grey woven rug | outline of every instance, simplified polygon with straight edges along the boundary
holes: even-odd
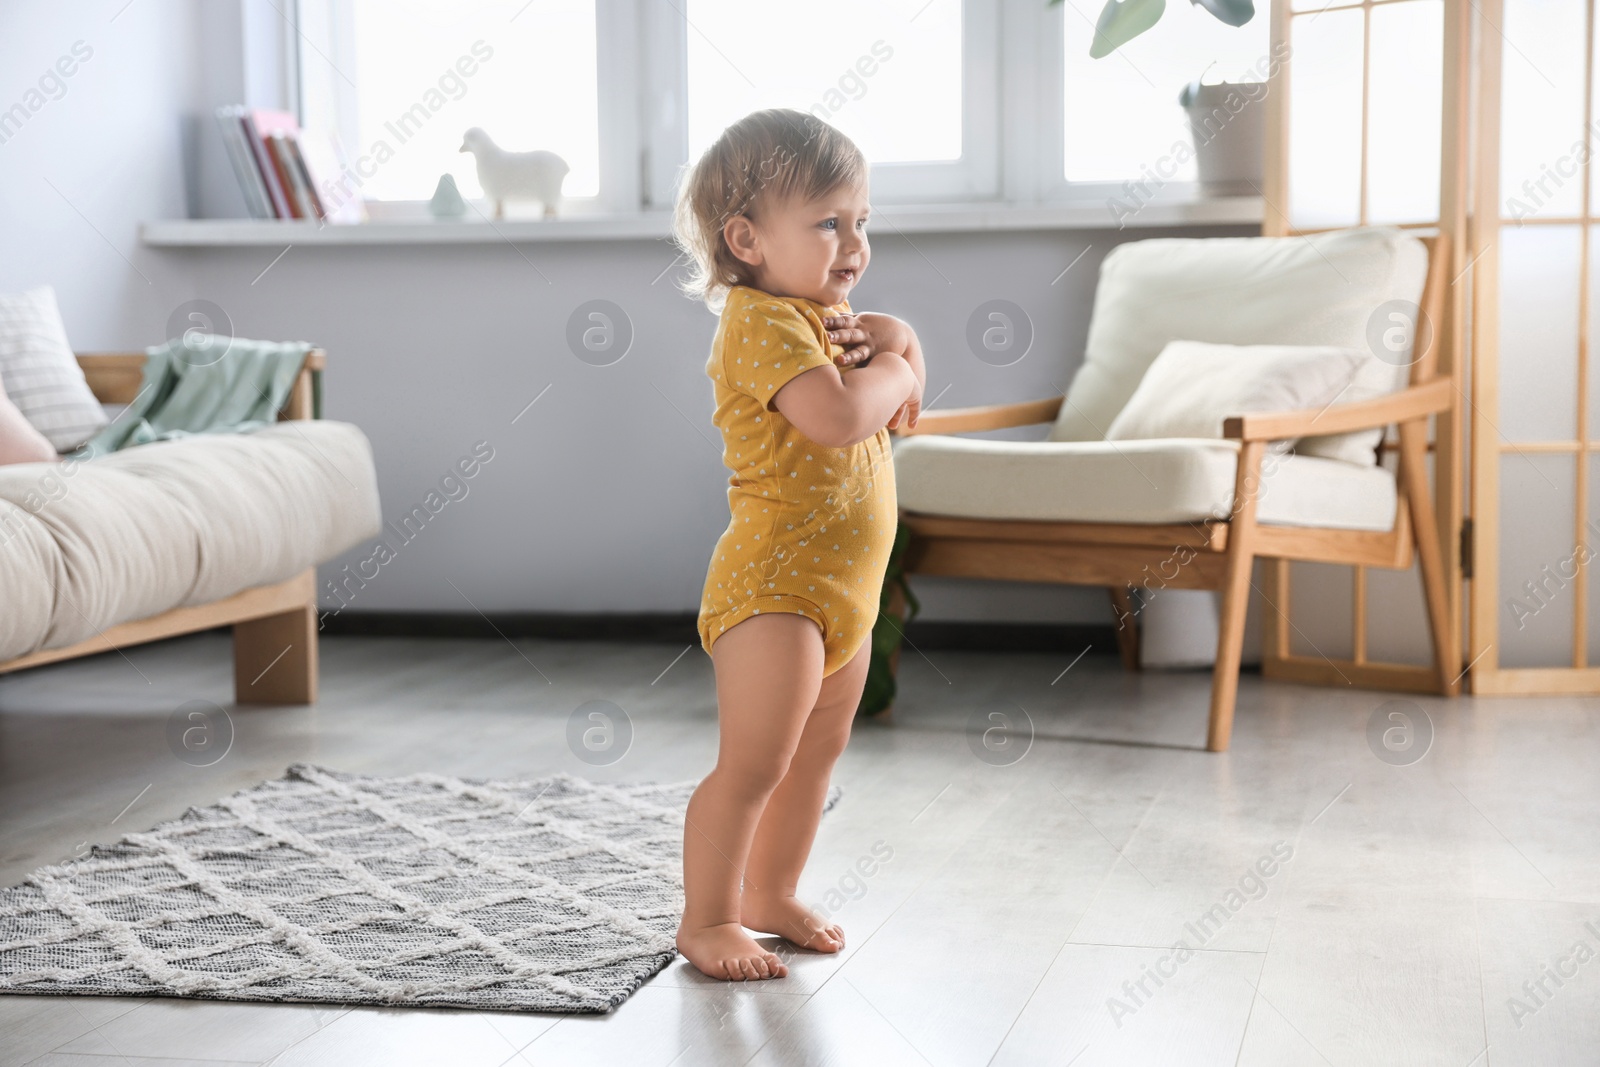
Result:
[[[0,891],[0,993],[158,995],[220,999],[434,1006],[578,1013],[610,1011],[670,962],[682,907],[681,842],[684,809],[696,783],[604,785],[562,774],[533,781],[470,780],[432,774],[372,778],[296,763],[282,779],[263,783],[63,865],[39,868],[21,885]]]

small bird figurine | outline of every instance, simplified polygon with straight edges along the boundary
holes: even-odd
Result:
[[[429,204],[430,214],[436,218],[444,219],[457,218],[465,214],[467,210],[467,204],[458,189],[453,174],[445,173],[440,178]]]
[[[534,200],[542,203],[545,218],[555,217],[563,182],[570,169],[561,157],[550,151],[509,152],[499,148],[482,128],[472,127],[465,132],[460,152],[474,154],[478,179],[485,195],[495,203],[495,218],[504,218],[504,201],[516,199]]]

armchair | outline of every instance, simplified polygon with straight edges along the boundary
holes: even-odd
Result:
[[[1420,564],[1433,655],[1427,686],[1444,694],[1458,691],[1459,651],[1449,639],[1447,582],[1428,471],[1429,417],[1452,410],[1457,390],[1438,370],[1437,344],[1392,356],[1398,389],[1383,395],[1313,410],[1242,414],[1225,420],[1222,439],[1104,440],[1104,432],[1164,343],[1179,337],[1238,344],[1261,343],[1367,345],[1376,313],[1399,301],[1419,308],[1422,322],[1441,323],[1448,256],[1444,235],[1419,239],[1380,227],[1297,237],[1132,242],[1115,250],[1102,268],[1084,367],[1065,395],[1011,404],[922,413],[918,426],[894,433],[901,522],[912,532],[903,560],[904,573],[1106,586],[1118,618],[1118,641],[1125,665],[1138,666],[1138,633],[1131,591],[1158,575],[1161,587],[1213,590],[1220,595],[1218,641],[1210,698],[1207,749],[1222,752],[1229,746],[1254,559],[1298,560],[1401,569]],[[1349,461],[1349,433],[1398,425],[1397,469]],[[1038,443],[963,438],[953,435],[1052,422],[1051,439]],[[1273,455],[1269,442],[1303,438],[1296,454]],[[1398,676],[1362,674],[1356,684],[1382,684]]]

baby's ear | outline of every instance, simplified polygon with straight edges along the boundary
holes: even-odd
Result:
[[[755,231],[748,218],[742,215],[732,215],[724,223],[722,234],[724,242],[732,254],[742,262],[750,266],[760,266],[762,257],[755,236]]]

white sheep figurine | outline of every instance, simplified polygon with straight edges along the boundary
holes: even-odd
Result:
[[[465,132],[460,152],[474,154],[478,179],[486,197],[495,202],[495,218],[504,218],[504,201],[514,199],[536,200],[542,204],[544,217],[555,217],[564,179],[571,169],[560,156],[550,151],[509,152],[499,148],[482,128],[474,127]]]

